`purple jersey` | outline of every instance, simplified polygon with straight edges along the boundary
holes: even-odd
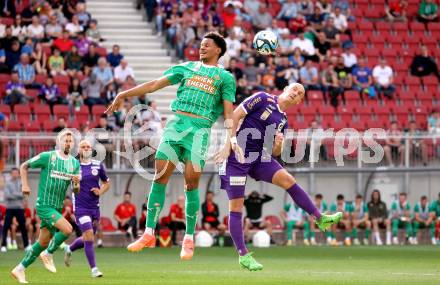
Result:
[[[247,114],[242,123],[237,133],[237,137],[240,143],[243,138],[239,134],[243,131],[247,132],[247,136],[245,152],[247,153],[251,152],[261,152],[267,143],[273,143],[274,136],[276,131],[283,132],[288,127],[286,114],[280,110],[278,103],[278,97],[263,92],[259,92],[248,98],[240,105]],[[257,133],[251,136],[251,129],[255,129],[252,132],[258,131],[259,135]]]
[[[95,160],[91,160],[91,163],[86,164],[81,163],[81,174],[80,191],[77,195],[73,194],[74,202],[75,212],[84,209],[99,209],[99,196],[95,195],[91,190],[93,188],[100,188],[100,180],[105,182],[109,180],[109,179],[106,173],[104,165],[100,162]]]

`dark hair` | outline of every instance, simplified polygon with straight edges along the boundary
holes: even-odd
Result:
[[[215,43],[221,50],[220,55],[219,53],[219,58],[223,56],[226,52],[227,48],[226,42],[223,36],[216,32],[207,32],[209,33],[205,34],[203,38],[210,39],[212,39]]]
[[[421,200],[427,200],[427,196],[425,195],[424,194],[421,198]]]
[[[20,170],[16,167],[12,167],[14,168],[11,168],[11,172],[14,171],[18,171]]]
[[[379,197],[378,201],[380,202],[381,200],[381,195],[379,190],[377,189],[376,189],[372,191],[371,196],[371,201],[373,201],[373,197],[374,193],[378,193]]]
[[[321,194],[316,194],[315,197],[317,199],[323,199],[323,195]]]
[[[129,195],[131,198],[132,194],[132,193],[128,191],[127,191],[123,194],[125,195]]]
[[[343,200],[344,199],[344,195],[340,194],[337,195],[337,200]]]
[[[214,192],[212,191],[208,191],[207,190],[206,195],[210,194],[214,194]]]
[[[407,194],[403,192],[402,191],[399,195],[399,196],[403,196],[407,197]]]
[[[398,122],[394,120],[393,121],[392,120],[390,124],[398,124]]]
[[[361,199],[364,197],[360,194],[357,194],[355,198],[357,199]]]

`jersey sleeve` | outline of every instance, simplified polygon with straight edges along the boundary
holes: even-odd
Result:
[[[369,208],[367,204],[365,204],[364,203],[363,208],[364,213],[368,213],[369,212]]]
[[[408,211],[412,210],[411,209],[411,206],[409,202],[406,204],[405,210]]]
[[[264,93],[258,93],[254,95],[253,95],[245,100],[241,105],[246,114],[250,114],[250,113],[254,112],[260,108],[265,105],[266,99]]]
[[[168,79],[172,85],[179,83],[183,78],[185,69],[185,64],[179,64],[181,65],[176,65],[168,69],[163,73]]]
[[[99,178],[102,179],[100,180],[105,182],[109,181],[109,177],[107,175],[105,167],[103,163],[101,163],[100,165],[99,174]]]
[[[420,211],[419,204],[416,204],[413,211],[415,212],[413,213],[419,213]]]
[[[397,209],[397,203],[394,201],[391,206],[391,211],[397,211],[398,207]]]
[[[227,72],[225,72],[224,78],[221,85],[221,95],[223,100],[225,100],[229,101],[233,103],[235,102],[236,88],[236,83],[235,79],[231,73]]]
[[[81,174],[81,170],[79,161],[76,159],[74,159],[75,167],[74,165],[74,170],[73,174],[75,175],[79,175]]]
[[[328,206],[326,202],[322,202],[322,207],[324,212],[328,210]]]
[[[436,212],[436,210],[435,201],[433,202],[429,205],[429,211],[432,212]]]
[[[50,152],[44,152],[37,155],[30,159],[26,162],[29,167],[30,168],[32,169],[37,168],[45,168],[49,162],[49,161],[51,154]]]
[[[335,204],[331,204],[330,209],[331,212],[336,212],[337,210],[337,205]]]

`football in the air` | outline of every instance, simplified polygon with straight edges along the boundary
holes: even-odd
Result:
[[[269,55],[274,54],[276,49],[278,46],[278,39],[276,35],[272,32],[270,31],[265,30],[258,32],[255,36],[253,40],[253,46],[257,51],[259,53],[263,55]]]

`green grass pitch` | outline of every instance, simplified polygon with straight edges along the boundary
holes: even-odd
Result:
[[[440,247],[426,246],[411,247],[353,247],[349,248],[311,247],[274,247],[267,249],[254,249],[255,257],[265,266],[262,272],[248,272],[239,267],[237,257],[233,248],[197,248],[195,259],[185,262],[179,260],[179,248],[167,249],[145,249],[142,253],[132,254],[123,249],[97,249],[97,263],[104,276],[100,279],[92,279],[82,250],[73,254],[73,267],[65,268],[63,261],[63,253],[59,250],[55,255],[58,273],[52,274],[44,269],[39,259],[26,271],[28,281],[32,284],[113,284],[117,285],[134,284],[196,284],[211,285],[224,284],[228,285],[239,284],[320,284],[376,284],[415,284],[419,285],[440,284]],[[22,257],[23,251],[0,254],[0,284],[19,284],[8,275],[10,270]]]

